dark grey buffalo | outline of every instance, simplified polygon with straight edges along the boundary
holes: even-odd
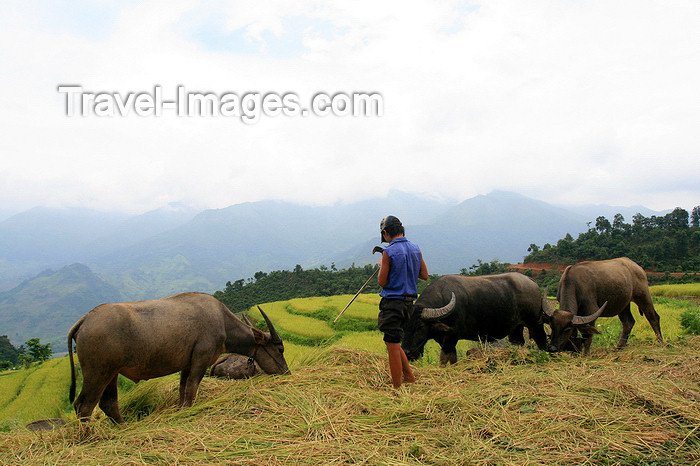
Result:
[[[406,325],[402,346],[408,358],[413,361],[422,355],[426,342],[432,338],[441,345],[440,363],[456,362],[456,343],[460,339],[490,341],[507,337],[511,343],[524,345],[524,327],[528,328],[530,336],[542,350],[546,348],[546,335],[543,325],[544,320],[542,298],[538,285],[528,277],[518,273],[507,273],[498,275],[476,276],[448,275],[439,278],[427,286],[416,302]]]
[[[264,373],[260,367],[253,358],[237,354],[228,354],[220,357],[211,367],[210,376],[229,379],[240,379],[249,378],[257,374]]]
[[[83,375],[83,387],[73,406],[80,419],[89,418],[98,402],[101,409],[117,423],[123,422],[118,406],[117,391],[118,373],[136,382],[180,372],[179,406],[191,406],[206,369],[224,352],[234,352],[254,358],[266,372],[277,374],[290,373],[283,355],[283,342],[265,313],[261,311],[271,333],[261,331],[244,323],[222,303],[212,296],[200,293],[183,293],[166,298],[154,300],[100,305],[79,319],[69,331],[68,341],[71,369],[70,401],[74,400],[76,384],[72,340],[76,342],[79,361]]]
[[[571,336],[578,330],[585,335],[583,342],[583,353],[588,354],[594,333],[600,333],[595,329],[594,322],[599,317],[619,316],[622,323],[622,330],[617,347],[621,348],[625,346],[632,328],[635,323],[630,307],[631,302],[636,303],[642,315],[646,317],[655,333],[658,341],[663,343],[660,327],[660,319],[654,308],[648,286],[646,274],[640,266],[627,257],[601,261],[581,262],[566,268],[560,280],[557,296],[559,303],[559,310],[553,310],[547,305],[545,309],[552,330],[549,351],[554,352],[564,349]]]

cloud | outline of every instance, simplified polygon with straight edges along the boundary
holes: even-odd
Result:
[[[0,142],[4,159],[0,169],[0,208],[58,204],[143,212],[171,201],[184,201],[203,207],[221,207],[242,201],[272,198],[318,204],[374,197],[395,188],[461,199],[498,189],[508,189],[555,203],[643,204],[653,208],[693,207],[700,199],[698,155],[700,114],[698,6],[696,2],[526,2],[324,2],[184,2],[109,2],[78,4],[79,15],[63,4],[36,2],[10,2],[0,20],[0,65],[5,72],[0,75],[0,121],[6,135]],[[385,112],[383,118],[297,117],[264,118],[254,126],[235,119],[158,117],[66,118],[57,85],[78,84],[96,91],[139,92],[161,85],[168,94],[180,84],[191,90],[218,92],[296,92],[305,103],[317,92],[377,91],[384,96]]]

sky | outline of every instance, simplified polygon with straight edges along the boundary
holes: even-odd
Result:
[[[281,1],[56,1],[8,0],[0,8],[0,210],[18,211],[41,205],[141,213],[178,201],[200,208],[218,208],[249,201],[276,199],[310,205],[329,205],[382,197],[393,189],[458,201],[504,189],[555,204],[643,205],[652,209],[693,208],[700,200],[700,1],[599,0],[387,1],[328,2],[319,0]],[[161,91],[165,100],[174,100],[179,85],[189,92],[244,95],[295,94],[304,109],[315,95],[364,93],[381,95],[381,116],[262,115],[254,124],[232,115],[178,116],[174,110],[153,114],[67,115],[67,96],[58,86],[80,86],[85,93],[126,96]]]

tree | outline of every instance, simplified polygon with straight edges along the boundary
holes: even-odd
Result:
[[[688,212],[681,208],[675,208],[671,213],[667,214],[664,218],[667,228],[671,230],[675,230],[684,229],[688,228]]]
[[[19,350],[13,346],[6,335],[0,335],[0,361],[5,361],[9,362],[11,367],[19,362],[19,358],[20,354]]]
[[[461,274],[471,276],[488,275],[508,272],[508,267],[512,264],[508,263],[501,263],[498,259],[494,259],[494,260],[488,263],[484,263],[481,259],[477,259],[478,264],[474,264],[467,269],[465,268],[461,269]]]
[[[616,230],[623,230],[625,226],[624,220],[625,220],[621,213],[616,213],[614,217],[612,227]]]
[[[601,233],[609,233],[612,227],[609,221],[606,217],[602,216],[598,216],[596,220],[596,230]]]
[[[665,216],[652,216],[647,218],[638,213],[633,216],[633,225],[626,224],[621,214],[615,215],[612,226],[604,216],[597,217],[594,228],[580,234],[576,240],[569,235],[557,242],[556,246],[548,248],[546,244],[543,249],[538,251],[535,244],[527,248],[530,253],[523,262],[553,262],[571,264],[581,260],[603,260],[618,257],[627,256],[645,268],[655,271],[674,272],[684,271],[693,272],[700,270],[700,229],[688,225],[689,213],[681,208],[677,208]],[[691,220],[700,223],[700,205],[695,210]]]
[[[30,357],[35,361],[43,361],[49,359],[53,353],[51,346],[51,342],[44,345],[40,343],[40,338],[33,338],[24,343],[25,344]]]
[[[693,208],[690,219],[691,219],[691,226],[694,228],[700,228],[700,206],[697,206]]]

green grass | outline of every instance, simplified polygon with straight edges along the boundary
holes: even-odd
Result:
[[[12,401],[20,390],[24,384],[26,379],[35,369],[35,368],[27,370],[7,370],[0,373],[0,387],[3,387],[0,391],[0,409]]]
[[[49,417],[60,417],[69,409],[68,392],[70,382],[68,358],[60,358],[46,361],[29,369],[14,371],[0,378],[0,390],[2,394],[0,398],[0,426],[15,426],[22,425],[37,419]]]
[[[653,296],[676,297],[687,296],[700,297],[700,283],[691,283],[687,284],[659,285],[651,286],[650,291]]]
[[[326,339],[332,337],[336,332],[328,326],[328,324],[317,319],[300,315],[290,314],[285,307],[289,304],[283,301],[265,304],[261,306],[265,312],[272,321],[277,330],[283,330],[292,333],[309,337],[313,339]],[[256,307],[252,307],[249,312],[251,316],[259,320],[263,319]]]
[[[371,331],[350,333],[342,337],[339,341],[335,343],[335,346],[340,347],[349,348],[357,350],[361,349],[376,354],[386,354],[386,347],[383,341],[383,334],[377,330],[375,331]]]
[[[660,317],[661,330],[665,339],[676,339],[684,333],[680,323],[680,317],[683,310],[689,307],[698,307],[687,301],[663,298],[654,298],[654,306]],[[601,318],[596,321],[596,325],[603,335],[596,335],[593,340],[594,344],[608,346],[613,346],[617,344],[621,330],[621,324],[618,317],[611,317],[607,318]],[[635,320],[635,325],[632,330],[629,341],[654,341],[656,337],[649,323],[645,317],[639,314],[638,308],[633,302],[631,308],[632,314]]]
[[[319,309],[328,309],[334,312],[332,320],[341,312],[350,301],[354,295],[340,295],[329,297],[305,298],[294,299],[287,301],[293,308],[306,313],[312,313]],[[376,320],[378,315],[379,294],[372,295],[359,295],[343,314],[343,318],[349,318],[371,320]]]

